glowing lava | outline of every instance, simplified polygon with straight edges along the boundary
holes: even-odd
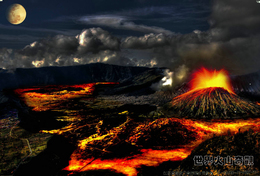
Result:
[[[90,170],[107,169],[113,170],[118,173],[122,173],[128,176],[135,176],[139,173],[136,169],[143,165],[148,166],[157,166],[164,161],[169,161],[167,160],[175,161],[182,160],[186,158],[191,152],[193,148],[186,148],[188,149],[184,149],[164,150],[163,150],[141,149],[142,154],[136,155],[131,157],[115,159],[107,159],[103,160],[99,158],[96,159],[92,158],[85,160],[78,160],[72,155],[69,166],[65,168],[63,169],[65,170],[76,171],[86,171]]]
[[[61,104],[61,103],[70,99],[82,97],[89,95],[94,92],[95,86],[95,85],[102,84],[117,84],[119,83],[107,82],[99,82],[97,83],[93,83],[77,85],[60,85],[52,86],[54,85],[49,86],[30,88],[16,89],[14,92],[24,101],[26,105],[33,108],[32,110],[35,111],[44,111],[52,109],[56,109],[54,108]]]
[[[226,89],[229,92],[234,94],[227,72],[228,71],[223,70],[223,69],[219,71],[213,70],[215,71],[210,71],[204,68],[201,69],[193,74],[193,78],[191,82],[192,84],[192,90],[202,89],[205,88],[214,87],[218,87]]]
[[[109,169],[114,171],[118,173],[122,173],[128,176],[136,176],[138,173],[137,168],[139,168],[143,165],[148,166],[153,166],[155,167],[162,163],[166,161],[179,161],[184,159],[190,154],[192,150],[204,141],[213,137],[213,135],[217,136],[226,135],[233,135],[239,132],[243,132],[251,128],[255,131],[260,131],[260,119],[251,119],[243,120],[245,119],[233,120],[234,121],[229,120],[206,122],[199,120],[184,119],[172,118],[163,118],[151,122],[147,125],[155,126],[154,122],[159,120],[161,125],[164,123],[166,124],[170,122],[177,122],[182,124],[188,129],[197,133],[198,135],[196,139],[189,144],[172,149],[164,150],[140,149],[141,154],[137,154],[130,157],[109,159],[95,158],[82,159],[81,154],[84,155],[83,153],[79,153],[75,152],[71,155],[71,159],[68,166],[63,170],[74,171],[83,171],[105,169]],[[103,140],[106,136],[114,135],[120,131],[118,127],[109,132],[111,132],[100,137],[97,133],[95,137],[90,139],[93,139],[85,144],[86,140],[79,141],[79,146],[80,148],[83,142],[86,147],[87,143],[94,143],[98,141]],[[146,126],[142,123],[133,130],[140,134],[140,129]],[[129,138],[138,137],[138,135],[133,135]],[[107,143],[104,139],[103,143],[104,147]],[[85,152],[82,149],[81,152]]]
[[[179,161],[184,159],[190,155],[193,149],[204,141],[213,137],[213,135],[219,136],[224,135],[234,135],[240,131],[242,132],[250,128],[256,131],[260,132],[260,118],[250,119],[222,120],[212,120],[210,123],[203,120],[198,120],[174,118],[161,118],[154,120],[149,120],[142,122],[136,122],[129,117],[125,122],[103,133],[98,132],[98,128],[100,124],[96,124],[97,129],[94,133],[83,135],[84,137],[77,139],[78,148],[72,153],[68,166],[63,169],[73,172],[78,172],[92,170],[107,169],[130,176],[137,176],[139,168],[143,166],[151,166],[155,167],[164,162],[169,161]],[[219,109],[216,105],[220,105],[226,109],[232,109],[233,112],[234,107],[242,109],[246,107],[255,110],[253,106],[237,98],[235,94],[229,95],[228,91],[233,93],[229,80],[225,71],[215,71],[211,72],[204,69],[195,74],[193,81],[192,94],[187,93],[175,98],[173,102],[175,107],[180,106],[181,111],[185,111],[184,106],[191,110],[193,106],[195,110],[195,104],[206,105],[201,107],[203,112],[209,109],[209,105],[215,106],[211,110]],[[34,111],[55,110],[60,110],[58,105],[67,99],[79,97],[83,97],[93,92],[95,83],[89,84],[72,86],[45,88],[18,89],[16,91],[24,100],[28,106],[32,107]],[[160,150],[150,149],[155,146],[143,147],[142,138],[145,134],[147,138],[156,139],[154,134],[159,134],[163,138],[163,132],[173,124],[181,124],[183,128],[174,127],[174,129],[179,130],[181,134],[185,135],[188,133],[183,133],[184,129],[195,133],[195,139],[182,145],[168,146],[162,145]],[[129,155],[128,154],[123,157],[118,158],[114,157],[113,158],[103,157],[103,153],[109,152],[113,154],[113,150],[109,150],[123,141],[138,148],[141,153]],[[67,132],[73,133],[78,128],[92,128],[88,121],[83,121],[82,126],[76,123],[71,123],[62,129],[49,130],[42,130],[43,133],[49,133],[62,135],[66,136]],[[171,137],[166,140],[176,140],[176,133],[172,133]],[[220,88],[208,88],[210,87],[222,87]],[[68,114],[68,118],[74,118]],[[74,119],[79,121],[85,119]],[[125,148],[121,149],[125,152]],[[167,130],[171,132],[174,130]]]

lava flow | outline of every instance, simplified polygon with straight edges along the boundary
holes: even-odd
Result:
[[[32,110],[35,111],[41,111],[52,110],[58,107],[61,103],[70,99],[82,97],[90,95],[94,91],[95,87],[95,85],[102,84],[117,84],[119,83],[107,82],[99,82],[97,83],[93,83],[77,85],[56,85],[40,87],[30,88],[16,89],[14,92],[24,101],[26,105],[33,108]]]
[[[241,115],[257,115],[259,112],[259,107],[256,103],[252,103],[242,99],[235,94],[232,89],[225,71],[216,71],[210,72],[204,69],[198,72],[192,82],[193,86],[191,91],[176,97],[171,101],[171,105],[174,110],[184,116],[189,118],[180,118],[172,117],[138,120],[130,114],[115,112],[121,115],[119,119],[109,119],[110,121],[123,120],[117,124],[108,129],[103,123],[104,117],[95,116],[95,123],[91,122],[86,118],[80,118],[80,114],[76,109],[74,113],[78,114],[78,122],[72,123],[62,129],[48,130],[43,130],[40,132],[56,134],[67,136],[68,135],[76,137],[77,144],[77,148],[72,154],[68,166],[63,169],[72,173],[93,170],[98,170],[107,169],[130,176],[137,176],[138,170],[145,166],[157,167],[160,164],[167,161],[181,161],[189,156],[194,148],[206,140],[214,136],[231,135],[250,129],[260,132],[260,118],[236,119],[231,120],[231,117],[238,117]],[[93,92],[95,84],[72,86],[64,88],[54,87],[49,92],[42,88],[24,89],[15,90],[24,100],[28,106],[32,107],[34,111],[55,110],[59,110],[61,102],[71,98],[82,97]],[[210,121],[201,120],[203,118],[214,119]],[[73,117],[68,114],[68,118],[75,118]],[[84,113],[88,113],[87,107]],[[221,118],[215,119],[217,117],[223,117],[226,119]],[[92,129],[93,133],[87,131]],[[105,118],[110,118],[110,114]],[[195,115],[197,119],[192,119]]]
[[[83,171],[105,169],[109,169],[119,173],[122,173],[128,176],[136,176],[138,172],[137,169],[141,167],[142,165],[155,167],[166,161],[180,161],[186,158],[190,154],[192,150],[204,141],[214,136],[231,135],[251,129],[260,132],[260,119],[246,119],[248,120],[241,119],[232,121],[228,120],[221,122],[205,122],[201,120],[197,120],[173,118],[164,118],[149,122],[145,122],[140,124],[132,131],[127,139],[120,139],[131,143],[133,145],[139,144],[141,154],[132,155],[127,157],[107,159],[102,158],[102,153],[99,157],[93,158],[95,157],[84,158],[85,154],[91,151],[90,155],[98,150],[105,152],[112,152],[107,150],[109,144],[111,146],[116,146],[116,140],[122,130],[122,126],[114,128],[104,135],[95,134],[90,136],[83,140],[79,140],[79,148],[72,154],[69,166],[63,169],[70,171]],[[159,134],[162,139],[165,136],[161,134],[169,123],[172,124],[178,124],[184,127],[177,130],[184,132],[187,129],[192,132],[196,132],[196,138],[185,145],[172,146],[176,148],[169,149],[170,146],[160,146],[165,149],[158,150],[154,149],[144,149],[140,146],[144,145],[147,140],[151,139],[156,141],[160,138],[153,135]],[[166,145],[177,138],[176,134],[170,137],[168,137],[162,145]],[[161,129],[161,133],[156,132],[156,128]],[[146,136],[146,141],[141,141],[143,136]]]

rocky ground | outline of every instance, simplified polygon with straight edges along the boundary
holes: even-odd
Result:
[[[29,162],[32,157],[36,156],[42,152],[47,146],[47,141],[53,136],[49,134],[35,133],[31,133],[22,128],[18,126],[19,120],[18,118],[13,116],[0,120],[1,125],[0,128],[0,142],[1,140],[0,149],[0,173],[8,175],[9,174],[13,174],[18,167],[22,164]]]
[[[165,91],[156,92],[148,95],[131,95],[127,94],[107,95],[100,95],[96,97],[87,96],[82,98],[76,98],[62,103],[55,109],[45,112],[33,112],[28,108],[18,114],[22,117],[23,123],[20,123],[16,113],[8,119],[6,114],[5,118],[1,120],[1,146],[0,150],[1,164],[0,163],[1,174],[14,174],[15,176],[34,175],[40,175],[44,176],[49,175],[61,176],[69,174],[71,172],[61,170],[68,165],[71,154],[76,150],[78,141],[83,140],[94,134],[101,136],[109,136],[103,141],[98,140],[88,144],[93,149],[87,148],[86,158],[92,155],[110,158],[116,156],[112,155],[117,153],[117,157],[125,157],[125,151],[136,154],[140,147],[166,149],[179,143],[185,144],[191,140],[194,140],[195,134],[179,123],[169,121],[170,116],[160,110],[163,105],[169,102],[181,92]],[[138,168],[139,173],[138,176],[177,175],[176,172],[193,171],[206,171],[216,173],[228,169],[213,166],[209,168],[200,167],[194,168],[190,167],[195,155],[205,155],[210,153],[214,155],[227,154],[232,155],[237,154],[246,155],[248,151],[257,158],[253,170],[259,170],[259,133],[246,132],[234,136],[216,137],[204,142],[199,146],[192,153],[186,160],[180,161],[166,161],[155,167],[145,166]],[[107,170],[95,170],[97,171],[76,172],[72,175],[91,175],[95,176],[124,175],[122,174]],[[233,167],[228,171],[249,171],[249,168]],[[57,126],[47,126],[57,119]],[[108,153],[100,152],[105,148]],[[253,176],[257,173],[249,173]],[[144,128],[137,128],[141,125]],[[135,145],[128,145],[133,142]],[[172,138],[177,140],[168,140]]]

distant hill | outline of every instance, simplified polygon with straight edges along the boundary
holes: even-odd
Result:
[[[163,73],[162,69],[154,68],[142,67],[122,66],[112,65],[100,63],[94,63],[92,64],[82,65],[76,66],[54,67],[28,68],[18,68],[12,73],[5,70],[0,70],[0,90],[5,89],[9,89],[25,87],[33,86],[56,85],[67,85],[87,83],[98,82],[121,82],[140,74],[149,70],[155,70],[154,74],[159,74]]]

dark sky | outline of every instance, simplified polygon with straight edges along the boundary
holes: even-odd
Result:
[[[140,36],[149,33],[158,33],[162,32],[167,33],[189,33],[195,30],[200,30],[204,31],[209,29],[208,18],[211,11],[210,1],[205,0],[138,0],[65,0],[3,0],[0,4],[0,47],[15,48],[22,48],[26,45],[44,37],[53,36],[58,34],[69,35],[75,35],[80,33],[83,29],[96,27],[100,27],[108,31],[117,36]],[[27,16],[23,24],[15,25],[10,24],[6,18],[6,12],[9,6],[15,3],[18,3],[24,6],[27,12]]]
[[[56,66],[65,66],[85,64],[99,62],[110,64],[153,67],[169,67],[173,73],[176,82],[181,81],[193,71],[203,66],[212,69],[225,69],[231,74],[244,74],[260,70],[260,4],[253,0],[72,0],[26,0],[3,0],[0,4],[0,67],[5,69]],[[24,22],[18,25],[11,25],[6,18],[6,12],[9,6],[17,2],[24,6],[27,12],[27,16]]]

